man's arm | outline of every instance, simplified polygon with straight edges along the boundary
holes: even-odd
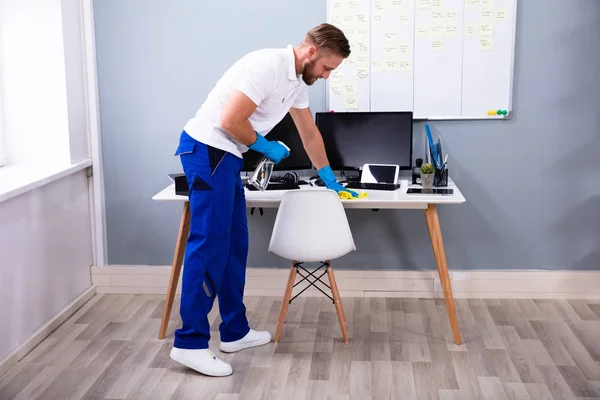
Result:
[[[228,132],[233,138],[244,145],[249,146],[256,141],[257,135],[250,122],[249,118],[255,110],[257,106],[250,98],[239,90],[234,90],[228,102],[225,106],[222,113],[220,123],[222,128]]]
[[[324,143],[321,135],[313,119],[309,108],[290,108],[290,114],[298,130],[306,152],[317,170],[329,165],[329,162],[327,158]]]

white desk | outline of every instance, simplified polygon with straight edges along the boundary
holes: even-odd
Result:
[[[448,271],[446,258],[437,211],[437,205],[454,205],[464,203],[466,200],[456,185],[450,179],[448,187],[454,190],[453,195],[415,194],[407,194],[407,187],[402,187],[394,191],[383,191],[367,190],[369,197],[353,200],[342,200],[343,206],[350,209],[423,209],[440,279],[442,285],[454,340],[457,345],[462,343]],[[175,194],[175,187],[172,183],[152,198],[157,201],[174,201],[183,203],[183,208],[170,279],[159,335],[160,340],[165,338],[168,323],[184,256],[186,243],[189,232],[190,215],[188,197]],[[246,208],[277,208],[281,201],[286,191],[273,190],[261,192],[246,190]],[[323,187],[301,185],[299,190],[329,190]]]

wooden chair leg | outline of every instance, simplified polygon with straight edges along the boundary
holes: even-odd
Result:
[[[185,252],[190,226],[190,213],[189,202],[185,201],[180,222],[178,237],[174,254],[169,284],[166,297],[158,338],[163,340],[166,336],[166,333],[174,299],[178,283]]]
[[[331,264],[328,261],[327,272],[328,276],[336,309],[343,338],[345,343],[349,342],[346,325],[346,319],[338,289]]]
[[[281,332],[290,301],[293,289],[297,271],[294,260],[290,269],[287,283],[282,302],[279,315],[278,323],[275,336],[274,338],[274,342],[278,342],[281,334]]]

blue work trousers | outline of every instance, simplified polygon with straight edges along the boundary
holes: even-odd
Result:
[[[232,154],[197,141],[184,131],[181,135],[179,145],[175,155],[179,156],[189,187],[189,199],[191,216],[189,237],[187,241],[183,269],[180,313],[182,320],[182,327],[175,332],[174,346],[178,348],[191,349],[207,349],[210,336],[210,325],[207,317],[217,296],[222,323],[219,328],[221,341],[228,342],[240,339],[250,331],[243,300],[248,244],[248,233],[244,189],[240,175],[244,160]]]

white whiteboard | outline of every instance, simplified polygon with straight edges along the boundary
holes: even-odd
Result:
[[[413,111],[415,119],[488,119],[509,117],[512,109],[512,96],[517,0],[327,0],[327,21],[343,30],[350,42],[352,53],[331,75],[327,82],[327,103],[330,110],[338,112],[367,111]]]

